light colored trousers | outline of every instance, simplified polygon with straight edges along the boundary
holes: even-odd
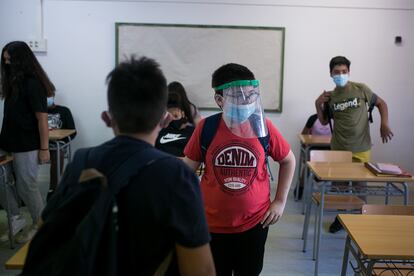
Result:
[[[2,206],[7,210],[10,215],[19,215],[19,210],[18,197],[23,200],[27,207],[31,216],[33,223],[37,223],[44,207],[44,203],[37,183],[37,178],[39,169],[38,156],[38,150],[33,150],[35,151],[12,153],[13,159],[13,167],[15,175],[15,187],[8,185],[4,185],[7,183],[2,183],[2,188],[0,194],[0,201]],[[14,189],[16,189],[18,198],[17,198]],[[6,192],[7,194],[7,202],[6,199]]]

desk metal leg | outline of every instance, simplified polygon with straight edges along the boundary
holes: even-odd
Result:
[[[391,186],[389,182],[387,182],[386,185],[385,190],[386,188],[385,199],[385,205],[388,205],[389,203],[389,194],[390,186]]]
[[[375,260],[370,260],[368,263],[366,271],[366,275],[372,276],[370,275],[372,275],[373,267],[375,263]]]
[[[317,241],[318,233],[318,227],[320,219],[318,215],[319,209],[320,208],[316,208],[314,215],[314,231],[313,248],[313,253],[312,257],[315,262],[316,259]]]
[[[349,256],[349,249],[351,241],[350,237],[351,236],[347,235],[345,245],[343,260],[341,274],[341,276],[346,276],[348,260]]]
[[[315,275],[318,275],[319,252],[320,251],[319,248],[321,237],[321,232],[323,217],[324,202],[325,188],[325,184],[327,183],[323,183],[322,182],[320,194],[321,192],[321,198],[319,208],[319,215],[318,224],[317,235],[315,235],[315,238],[317,238],[316,244],[315,269]]]
[[[408,201],[409,193],[408,186],[406,182],[403,182],[402,185],[403,185],[404,193],[404,205],[408,205]]]
[[[56,152],[57,150],[56,155],[57,163],[56,167],[58,183],[60,182],[60,170],[61,172],[60,163],[60,144],[58,140],[56,143]]]
[[[300,149],[299,164],[298,168],[298,172],[297,183],[295,189],[295,201],[298,201],[299,199],[299,188],[301,183],[300,182],[301,177],[303,173],[302,172],[302,167],[306,164],[303,164],[304,160],[303,162],[303,149],[301,144]]]
[[[309,147],[304,150],[304,171],[303,169],[304,177],[304,182],[303,193],[303,197],[301,198],[304,198],[304,195],[306,190],[309,191],[309,184],[313,184],[312,183],[308,183],[309,181],[309,170],[307,165],[306,164],[306,163],[309,159],[309,155],[310,149]],[[302,214],[306,213],[305,212],[306,205],[303,199],[302,202]],[[312,191],[311,187],[310,190],[311,191]]]
[[[307,251],[306,250],[306,244],[308,233],[308,229],[310,220],[311,212],[312,200],[311,196],[312,192],[312,187],[313,183],[312,182],[313,178],[313,174],[312,174],[307,178],[306,183],[306,188],[304,191],[303,197],[303,201],[307,206],[305,215],[303,231],[302,235],[302,239],[304,240],[303,252]],[[310,190],[310,191],[307,190],[311,189]]]

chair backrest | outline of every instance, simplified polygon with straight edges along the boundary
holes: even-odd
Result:
[[[319,162],[352,162],[352,152],[348,151],[344,151],[324,150],[312,150],[310,153],[310,161]]]
[[[412,205],[382,205],[364,204],[362,208],[362,214],[383,215],[414,215],[414,206]]]

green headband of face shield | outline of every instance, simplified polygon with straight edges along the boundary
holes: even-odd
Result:
[[[256,87],[259,86],[259,81],[257,80],[237,80],[235,81],[229,82],[221,85],[214,88],[214,90],[218,91],[228,89],[226,88],[235,87],[248,86],[252,86]]]

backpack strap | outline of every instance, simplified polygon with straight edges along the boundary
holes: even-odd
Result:
[[[89,157],[90,152],[92,148],[82,148],[77,150],[71,163],[72,168],[71,179],[70,183],[74,183],[78,182],[80,176],[83,169],[87,168],[87,165]]]
[[[376,104],[378,96],[377,98],[377,96],[374,92],[373,94],[370,102],[369,104],[368,111],[369,116],[368,114],[369,122],[372,123],[373,123],[373,121],[372,112]]]
[[[211,143],[216,133],[220,120],[222,116],[222,112],[215,114],[206,118],[201,132],[201,146],[202,158],[204,162],[206,156],[207,150]]]
[[[110,183],[109,187],[113,194],[115,195],[123,188],[128,184],[131,177],[139,173],[145,167],[161,159],[172,158],[172,157],[152,147],[148,147],[150,148],[142,149],[137,151],[131,155],[112,172],[108,174],[108,183]]]
[[[330,128],[331,134],[333,134],[333,128],[332,124],[333,114],[332,110],[328,103],[326,102],[324,105],[324,111],[326,118],[327,116],[329,126]]]

